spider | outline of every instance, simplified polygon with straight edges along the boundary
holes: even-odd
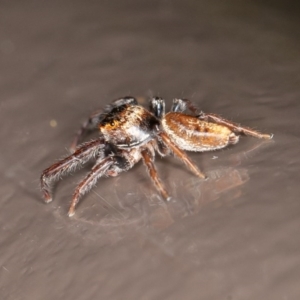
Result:
[[[69,216],[73,216],[80,198],[94,186],[101,176],[112,177],[130,169],[137,163],[142,160],[156,188],[164,199],[169,200],[170,196],[158,176],[154,162],[156,152],[163,157],[172,154],[182,161],[196,176],[205,180],[205,176],[186,154],[184,150],[199,152],[215,150],[237,143],[241,134],[249,135],[258,138],[271,139],[273,135],[265,134],[239,125],[214,114],[208,114],[201,112],[187,99],[174,99],[170,112],[165,113],[165,101],[157,96],[150,101],[149,110],[140,105],[134,97],[124,97],[114,101],[103,110],[95,112],[82,126],[76,135],[71,146],[72,154],[50,166],[41,173],[41,187],[45,203],[52,202],[51,188],[52,182],[64,175],[73,171],[94,158],[96,162],[90,172],[76,187],[68,213]],[[94,129],[100,129],[100,137],[77,146],[85,134]]]

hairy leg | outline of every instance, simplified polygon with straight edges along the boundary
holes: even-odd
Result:
[[[171,111],[176,112],[183,112],[187,109],[188,109],[196,116],[201,120],[203,120],[209,122],[213,122],[217,124],[224,125],[229,128],[236,133],[238,133],[248,135],[259,138],[271,139],[274,136],[271,134],[264,134],[250,128],[241,126],[238,124],[230,121],[221,117],[221,116],[214,114],[207,114],[203,112],[199,112],[198,108],[191,101],[187,99],[174,99]]]
[[[75,213],[75,208],[79,201],[80,197],[81,197],[94,186],[99,178],[103,176],[110,166],[115,163],[113,155],[105,158],[94,166],[89,174],[80,182],[75,191],[72,200],[70,208],[68,213],[69,217],[73,216]]]
[[[171,140],[166,133],[162,132],[158,134],[167,147],[169,147],[174,154],[176,156],[192,171],[195,175],[201,178],[205,179],[206,177],[191,160],[186,154],[183,150],[179,149]]]
[[[159,139],[157,139],[156,144],[154,147],[155,147],[155,149],[161,157],[164,157],[170,155],[170,151],[171,152],[169,148]]]
[[[81,166],[89,160],[98,156],[104,151],[104,141],[101,137],[99,139],[88,142],[82,145],[71,155],[55,163],[48,168],[43,171],[40,180],[41,188],[45,202],[47,203],[52,201],[51,190],[51,183],[56,180],[57,180],[63,175],[69,173],[73,171],[80,166]]]
[[[227,127],[236,133],[248,135],[258,138],[272,139],[273,135],[271,134],[264,134],[252,129],[247,127],[241,126],[238,124],[230,121],[221,117],[221,116],[214,114],[207,114],[203,112],[199,112],[198,108],[191,101],[187,99],[174,99],[171,111],[176,112],[183,112],[187,109],[188,109],[196,116],[201,120],[203,120],[209,122],[213,122],[217,124],[223,125]]]
[[[170,200],[170,197],[164,186],[158,176],[158,174],[154,164],[154,156],[150,150],[148,149],[144,149],[141,153],[143,161],[147,168],[150,176],[156,187],[158,191],[159,191],[163,198],[167,200],[167,201]]]
[[[203,112],[202,111],[198,117],[200,120],[209,121],[207,122],[211,121],[217,124],[224,125],[233,131],[233,132],[252,136],[258,138],[271,139],[273,138],[273,134],[264,134],[250,128],[241,126],[239,124],[235,123],[223,118],[222,117],[215,114],[207,114]]]

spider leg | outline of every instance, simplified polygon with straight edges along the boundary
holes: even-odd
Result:
[[[170,149],[159,139],[158,138],[155,146],[155,150],[158,152],[161,157],[166,157],[164,156],[170,155]]]
[[[252,129],[247,127],[243,127],[236,123],[230,121],[221,117],[221,116],[214,114],[207,114],[203,112],[199,112],[198,108],[191,101],[187,99],[174,99],[171,111],[176,112],[184,112],[187,108],[196,116],[201,120],[213,122],[217,124],[224,125],[233,131],[233,132],[248,135],[259,138],[272,139],[273,135],[274,134],[264,134]]]
[[[163,198],[167,200],[168,202],[170,199],[170,197],[164,186],[158,176],[157,171],[154,164],[154,156],[152,152],[148,149],[144,149],[141,153],[143,161],[147,168],[150,176],[154,183],[158,191],[159,191]]]
[[[56,180],[64,174],[68,173],[87,162],[89,160],[101,154],[101,151],[104,151],[104,142],[103,138],[99,138],[99,139],[88,142],[82,145],[71,155],[59,161],[48,168],[44,170],[41,176],[40,181],[42,192],[46,203],[52,202],[51,189],[51,183]]]
[[[75,208],[79,201],[80,197],[81,197],[94,186],[99,178],[103,176],[110,166],[115,163],[115,160],[113,156],[110,156],[105,158],[99,162],[95,164],[90,173],[80,182],[75,191],[72,200],[71,205],[69,209],[68,216],[70,217],[74,215],[75,213]]]
[[[162,140],[165,144],[165,145],[169,147],[174,154],[176,156],[192,171],[195,175],[201,178],[206,179],[206,177],[198,168],[186,154],[186,153],[175,145],[171,140],[166,133],[162,132],[158,134]]]
[[[82,139],[87,133],[98,129],[98,125],[103,117],[103,110],[98,110],[94,112],[93,112],[88,119],[84,122],[80,128],[76,133],[72,142],[70,148],[71,153],[75,152],[77,146]]]
[[[236,133],[248,135],[258,138],[271,139],[273,138],[273,134],[264,134],[250,128],[241,126],[238,124],[230,121],[221,117],[221,116],[214,114],[207,114],[203,112],[202,111],[198,117],[200,120],[209,121],[207,122],[211,121],[217,124],[223,125],[227,127]]]
[[[85,121],[75,135],[72,144],[71,142],[70,150],[72,154],[75,151],[78,144],[87,133],[98,129],[98,127],[99,123],[103,120],[107,113],[109,113],[112,109],[120,106],[125,104],[136,105],[138,104],[137,100],[133,97],[127,96],[126,97],[118,99],[114,101],[109,105],[107,105],[105,109],[98,110],[92,113],[89,118]]]

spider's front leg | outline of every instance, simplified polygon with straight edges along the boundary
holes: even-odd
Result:
[[[98,156],[104,151],[105,144],[103,143],[105,142],[103,138],[99,138],[99,139],[91,141],[84,144],[80,147],[71,155],[59,161],[43,171],[40,180],[41,188],[45,202],[48,203],[52,201],[51,190],[51,186],[52,182],[60,178],[64,174],[70,173],[80,166],[81,166],[89,160]]]
[[[80,198],[94,186],[99,178],[102,177],[109,168],[111,166],[115,163],[115,157],[113,156],[109,156],[96,163],[95,165],[92,169],[90,173],[83,179],[77,187],[73,196],[70,208],[69,209],[68,216],[70,217],[74,215],[75,213],[75,208],[78,203]]]
[[[213,122],[217,124],[226,126],[227,127],[235,133],[249,135],[258,138],[268,139],[272,139],[273,138],[273,134],[264,134],[260,132],[247,127],[241,126],[238,124],[223,118],[221,116],[214,114],[207,114],[203,112],[201,112],[198,117],[201,120],[209,122]]]

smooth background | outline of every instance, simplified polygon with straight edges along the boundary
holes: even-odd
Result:
[[[114,299],[165,300],[197,299],[230,300],[242,299],[287,300],[300,299],[300,262],[299,138],[300,58],[299,11],[296,2],[248,1],[150,1],[127,0],[123,1],[0,1],[0,117],[1,121],[0,192],[0,299],[11,300],[59,299],[70,300]],[[210,178],[206,183],[196,178],[174,158],[157,159],[158,170],[174,199],[168,205],[159,198],[142,164],[116,178],[99,180],[97,186],[81,202],[73,219],[67,217],[68,206],[75,186],[89,169],[90,165],[56,184],[54,201],[48,205],[43,204],[39,187],[39,177],[42,170],[67,153],[74,133],[89,114],[114,99],[126,95],[135,95],[143,104],[152,94],[166,98],[169,106],[173,97],[185,97],[194,101],[201,110],[216,113],[240,123],[276,135],[270,144],[250,137],[242,137],[238,145],[218,152],[190,154],[194,161]]]

